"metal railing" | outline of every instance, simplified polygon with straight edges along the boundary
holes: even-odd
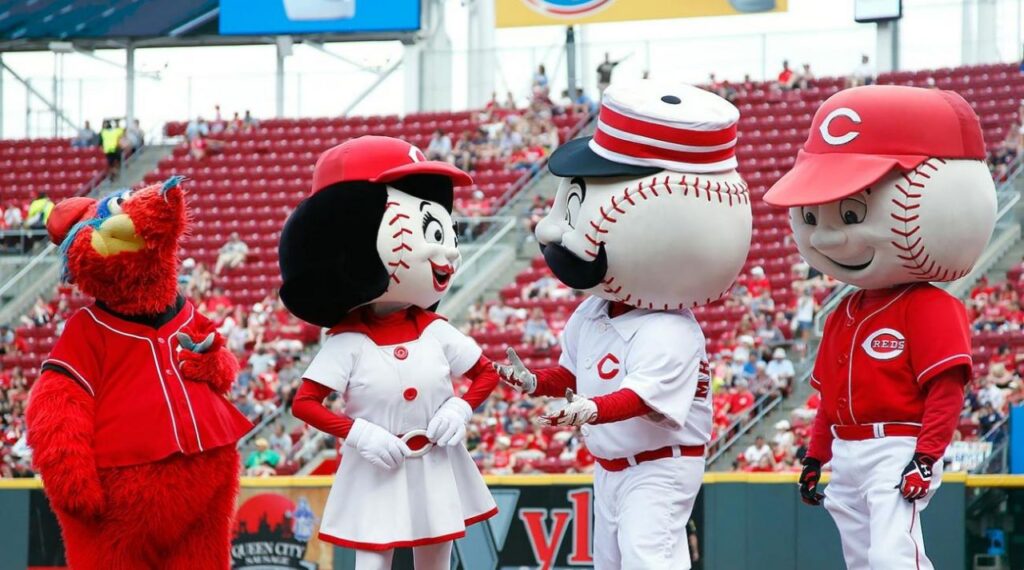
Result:
[[[711,465],[725,453],[756,424],[784,401],[783,395],[774,391],[758,398],[752,407],[744,417],[735,420],[713,441],[708,445],[707,464]]]
[[[40,242],[46,239],[49,233],[44,229],[10,229],[6,230],[0,230],[0,255],[25,255],[30,253],[36,246]]]

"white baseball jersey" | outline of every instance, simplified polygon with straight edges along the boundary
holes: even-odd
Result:
[[[709,443],[713,416],[704,336],[691,311],[687,309],[676,311],[653,311],[636,309],[614,318],[608,316],[609,301],[591,296],[581,304],[569,319],[562,336],[562,353],[558,363],[576,375],[577,392],[588,397],[600,396],[626,388],[636,392],[655,413],[615,423],[582,426],[581,430],[589,450],[597,457],[608,459],[622,458],[672,445],[699,445]]]

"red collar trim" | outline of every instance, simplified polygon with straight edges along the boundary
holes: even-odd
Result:
[[[350,332],[363,334],[376,344],[380,346],[394,345],[419,339],[426,327],[437,320],[447,320],[442,316],[418,307],[412,307],[383,316],[376,315],[370,307],[364,307],[351,312],[339,323],[330,329],[328,334],[333,335]]]

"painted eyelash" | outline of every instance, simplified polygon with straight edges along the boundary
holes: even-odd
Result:
[[[440,225],[440,221],[428,211],[425,211],[424,214],[423,225],[422,229],[424,232],[431,221],[437,221]]]

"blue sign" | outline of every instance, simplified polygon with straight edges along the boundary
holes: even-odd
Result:
[[[420,27],[420,0],[220,0],[219,22],[221,34],[281,34],[398,32],[417,31]]]

